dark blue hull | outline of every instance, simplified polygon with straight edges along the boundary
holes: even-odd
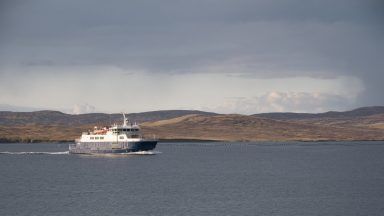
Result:
[[[75,154],[105,154],[124,153],[153,150],[156,146],[157,144],[157,140],[144,140],[140,141],[130,142],[108,143],[80,143],[74,144],[69,146],[69,152]]]

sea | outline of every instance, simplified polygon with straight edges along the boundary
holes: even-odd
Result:
[[[118,155],[73,155],[68,153],[68,143],[21,144],[0,144],[0,216],[25,215],[73,216],[78,215],[130,215],[134,216],[149,215],[216,215],[221,216],[230,215],[307,216],[316,215],[375,216],[384,215],[384,142],[354,142],[230,142],[209,142],[159,143],[155,151]]]

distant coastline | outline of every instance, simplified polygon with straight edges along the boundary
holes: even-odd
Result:
[[[276,140],[272,140],[274,139],[268,140],[220,140],[198,139],[159,139],[159,143],[163,143],[190,142],[238,142],[242,143],[257,142],[333,142],[354,141],[384,141],[384,139],[296,139]],[[76,139],[70,140],[52,140],[46,139],[48,140],[40,139],[12,139],[0,138],[0,144],[7,143],[74,143]]]
[[[169,110],[127,114],[130,120],[140,123],[145,135],[155,135],[162,142],[250,142],[273,141],[281,142],[298,141],[306,142],[347,141],[384,141],[384,106],[375,106],[373,107],[365,107],[343,112],[328,112],[315,114],[307,113],[266,113],[250,115],[222,114],[192,110]],[[93,113],[77,115],[72,115],[54,111],[16,112],[0,111],[0,143],[30,143],[53,142],[72,142],[80,136],[81,132],[90,130],[95,126],[109,125],[120,120],[120,114]]]
[[[379,142],[384,141],[384,139],[380,140],[246,140],[248,141],[240,140],[226,140],[228,141],[220,140],[210,140],[188,139],[161,139],[160,138],[159,143],[262,143],[277,142],[282,143],[299,142],[306,143],[315,142],[319,143],[328,142],[346,142],[344,141],[353,142]],[[29,144],[38,144],[45,143],[49,144],[70,143],[74,143],[74,140],[19,140],[12,140],[0,139],[0,145],[3,144],[16,144],[20,143]]]

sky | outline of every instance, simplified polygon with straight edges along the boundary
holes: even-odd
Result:
[[[364,106],[384,105],[384,3],[380,0],[180,0],[150,1],[146,0],[0,0],[0,109],[26,110],[51,109],[75,114],[93,112],[137,112],[173,109],[192,109],[222,113],[251,114],[265,112],[322,112],[332,110],[342,111]]]

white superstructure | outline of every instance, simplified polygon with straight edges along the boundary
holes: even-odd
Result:
[[[133,124],[129,122],[125,115],[126,114],[123,114],[124,118],[123,125],[116,125],[116,124],[110,127],[104,127],[100,129],[99,130],[96,126],[94,131],[92,132],[83,132],[81,138],[76,141],[81,142],[120,142],[139,141],[142,137],[141,132],[141,128],[135,123]]]

